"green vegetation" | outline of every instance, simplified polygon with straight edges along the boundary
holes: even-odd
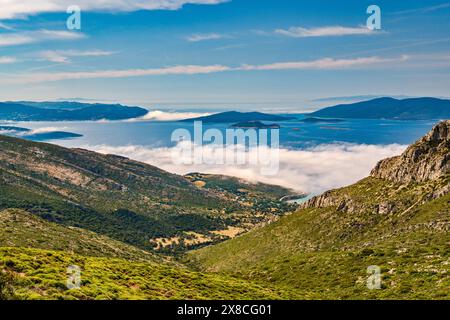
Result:
[[[0,209],[19,208],[52,222],[67,226],[82,228],[151,251],[155,246],[151,239],[177,237],[184,240],[190,231],[210,237],[212,232],[238,226],[245,226],[245,230],[274,219],[274,213],[266,209],[269,205],[260,205],[249,213],[246,205],[235,201],[235,195],[228,192],[199,188],[183,177],[166,172],[155,167],[117,156],[100,154],[78,149],[68,149],[49,144],[37,143],[0,135]],[[188,246],[181,242],[164,251],[181,252],[198,245]],[[217,242],[229,238],[216,236],[210,242]],[[264,202],[264,192],[260,191],[258,200]],[[282,214],[289,208],[283,208]]]
[[[0,268],[13,275],[12,286],[17,299],[154,299],[277,299],[289,297],[279,289],[261,286],[257,283],[238,279],[233,277],[193,272],[183,268],[170,266],[163,264],[132,262],[122,259],[87,257],[69,253],[34,249],[16,248],[0,248]],[[81,268],[81,285],[80,289],[67,290],[66,283],[68,278],[67,267],[73,265]]]
[[[118,156],[105,156],[82,150],[72,150],[0,136],[0,210],[0,244],[0,299],[450,299],[450,226],[449,121],[439,125],[427,136],[406,150],[402,156],[381,162],[369,177],[351,186],[327,192],[308,201],[293,214],[285,215],[289,207],[278,200],[290,190],[259,184],[253,184],[234,178],[211,175],[191,174],[184,178]],[[81,288],[69,290],[66,284],[69,266],[78,266],[81,271]],[[373,291],[367,288],[369,266],[378,266],[381,273],[381,288]],[[156,253],[151,249],[173,254],[212,243],[216,244],[190,252],[183,256],[183,263]],[[253,228],[271,219],[276,222],[260,228]]]
[[[0,300],[10,300],[15,299],[13,284],[13,278],[9,272],[4,271],[0,271]]]
[[[425,201],[432,192],[448,182],[448,177],[439,181],[404,186],[378,179],[368,178],[352,186],[334,191],[326,195],[327,199],[334,199],[340,206],[309,208],[303,209],[270,225],[221,244],[189,253],[187,261],[201,270],[222,273],[229,273],[251,280],[264,281],[268,284],[284,286],[295,292],[297,298],[340,299],[380,298],[395,299],[450,299],[450,232],[450,195],[429,201]],[[382,290],[370,290],[366,289],[367,267],[375,264],[382,269]],[[390,208],[386,212],[380,207],[380,203]]]
[[[217,194],[224,195],[231,201],[239,205],[244,206],[246,211],[253,217],[261,213],[270,216],[281,216],[287,213],[295,211],[297,206],[280,200],[283,198],[290,197],[302,197],[303,195],[291,189],[279,186],[261,183],[258,182],[254,183],[234,177],[220,175],[196,173],[191,173],[184,176],[189,180],[201,188]],[[259,221],[253,221],[254,224]]]
[[[55,223],[48,222],[34,215],[18,209],[9,209],[0,212],[0,247],[23,247],[45,249],[57,251],[73,252],[81,255],[103,257],[120,258],[137,261],[149,261],[160,262],[167,260],[157,255],[151,253],[109,238],[86,230],[73,227],[65,227]]]
[[[287,294],[280,289],[265,287],[253,281],[242,280],[231,276],[221,276],[192,272],[173,260],[163,256],[151,253],[92,232],[77,228],[64,226],[46,221],[34,215],[18,209],[9,209],[0,212],[0,299],[232,299],[275,299],[288,298]],[[72,265],[80,266],[82,273],[81,289],[68,290],[66,286],[67,268]]]
[[[253,198],[277,200],[285,196],[293,195],[297,194],[294,190],[279,186],[260,183],[253,183],[234,177],[210,174],[192,173],[185,176],[188,179],[193,182],[202,181],[204,182],[203,188],[216,190],[219,191],[225,191],[237,196],[241,196],[248,195],[250,201]]]

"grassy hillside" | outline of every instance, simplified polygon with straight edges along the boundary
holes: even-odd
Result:
[[[281,190],[262,185],[253,185],[228,177],[191,174],[186,179],[122,157],[100,155],[82,150],[72,150],[0,136],[0,208],[7,208],[0,211],[0,298],[35,299],[450,299],[450,120],[438,125],[426,136],[406,150],[401,156],[381,161],[368,177],[351,186],[327,192],[308,201],[295,213],[282,217],[273,223],[236,237],[248,224],[250,228],[279,213],[270,214]],[[141,249],[176,247],[183,249],[234,237],[234,239],[189,253],[185,258],[187,267]],[[67,290],[67,268],[73,264],[81,269],[81,289]],[[369,266],[376,266],[381,271],[381,287],[374,291],[367,287]],[[261,200],[270,205],[262,209]]]
[[[234,277],[194,272],[166,257],[141,250],[137,248],[85,230],[52,223],[19,209],[9,209],[0,212],[0,299],[214,299],[275,299],[290,298],[290,292],[281,289],[263,285],[257,282],[240,279]],[[75,265],[81,268],[81,289],[68,290],[66,283],[68,278],[67,267]]]
[[[270,217],[270,215],[281,216],[287,212],[291,212],[295,210],[296,206],[280,200],[284,198],[297,196],[302,197],[307,195],[298,193],[291,189],[279,186],[261,183],[258,182],[254,183],[239,178],[221,175],[196,173],[191,173],[184,176],[190,181],[198,187],[216,194],[227,194],[228,198],[244,207],[246,211],[255,214],[263,213]]]
[[[231,273],[250,279],[264,281],[269,284],[284,285],[295,291],[298,298],[329,298],[348,299],[371,298],[450,298],[450,232],[450,195],[426,202],[425,190],[431,191],[440,183],[449,183],[448,178],[435,183],[419,184],[408,187],[373,178],[368,178],[355,185],[332,192],[333,197],[345,199],[347,208],[332,207],[303,209],[273,224],[224,243],[189,253],[189,261],[202,270]],[[382,269],[382,290],[370,290],[366,289],[367,267],[375,264]],[[396,207],[387,212],[380,208],[380,201],[387,204],[391,203]]]
[[[15,248],[0,248],[0,283],[0,297],[14,299],[153,299],[271,299],[290,298],[287,294],[278,289],[270,287],[265,287],[254,282],[237,279],[233,277],[194,272],[184,269],[162,264],[135,262],[119,259],[92,257],[87,257],[68,253],[35,249]],[[67,266],[76,265],[81,269],[81,288],[68,290],[66,286],[67,276]]]
[[[274,214],[269,210],[256,209],[251,214],[246,210],[247,206],[234,200],[236,195],[200,188],[181,176],[171,174],[155,167],[117,156],[99,154],[81,149],[68,149],[53,145],[27,141],[10,137],[0,136],[0,209],[19,208],[39,216],[47,220],[67,226],[79,227],[149,250],[158,247],[167,252],[176,252],[208,243],[219,242],[229,238],[225,233],[231,228],[250,229],[254,226],[274,219]]]
[[[201,186],[203,188],[229,192],[237,196],[244,196],[246,195],[250,198],[257,198],[262,199],[277,200],[283,197],[296,194],[296,192],[291,189],[279,186],[260,183],[252,183],[248,181],[234,177],[211,174],[191,173],[185,176],[185,177],[195,183],[204,182]]]
[[[162,262],[166,260],[160,256],[151,253],[95,233],[82,229],[71,227],[65,227],[54,223],[48,222],[34,215],[24,211],[16,209],[9,209],[0,212],[0,247],[19,247],[34,248],[69,252],[87,256],[121,258],[129,260]]]

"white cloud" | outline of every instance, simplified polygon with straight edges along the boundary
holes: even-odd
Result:
[[[325,26],[327,27],[310,28],[296,27],[292,27],[288,29],[276,29],[274,33],[285,36],[298,38],[311,37],[322,37],[337,36],[360,35],[372,35],[381,33],[379,32],[375,32],[364,26],[358,27],[329,26]]]
[[[317,69],[343,69],[369,67],[375,65],[383,64],[385,65],[405,61],[409,59],[408,55],[395,58],[365,57],[349,59],[339,59],[327,58],[309,61],[287,62],[269,64],[265,65],[245,65],[238,67],[233,67],[222,65],[211,65],[207,66],[191,65],[184,65],[151,69],[106,70],[93,71],[73,72],[33,73],[18,75],[12,75],[7,79],[0,80],[0,83],[19,83],[17,84],[82,79],[109,78],[120,78],[163,75],[183,75],[206,74],[235,71],[259,71]]]
[[[75,1],[71,0],[0,0],[0,19],[22,18],[40,13],[55,12],[66,12],[67,8],[72,5],[76,5],[85,11],[97,11],[120,12],[130,12],[140,10],[177,10],[188,4],[213,5],[229,1],[227,0],[110,0],[106,1],[80,0]]]
[[[59,63],[67,63],[71,62],[70,57],[89,57],[108,56],[113,54],[113,52],[98,50],[79,51],[77,50],[66,50],[64,51],[44,51],[39,53],[39,57],[44,60]]]
[[[54,132],[59,131],[63,131],[69,129],[66,127],[43,127],[35,129],[34,129],[30,131],[24,132],[23,135],[27,135],[38,134]]]
[[[0,56],[0,64],[9,64],[14,63],[18,61],[17,58],[5,56]]]
[[[0,37],[0,47],[12,46],[21,45],[53,40],[76,40],[84,38],[85,36],[84,34],[77,32],[47,30],[43,29],[45,30],[41,30],[26,32],[3,33]]]
[[[206,74],[227,71],[231,69],[229,67],[218,65],[207,66],[183,65],[184,66],[179,66],[151,69],[140,69],[118,70],[91,71],[81,72],[66,72],[44,73],[37,73],[20,76],[14,80],[19,83],[24,82],[26,83],[58,81],[76,79],[112,78],[121,78],[145,76],[158,75],[183,75],[202,74]]]
[[[0,29],[8,30],[12,31],[10,30],[14,30],[14,28],[6,24],[0,22]]]
[[[173,148],[152,148],[141,146],[121,146],[117,147],[104,145],[94,146],[82,146],[84,148],[106,154],[117,154],[156,166],[173,173],[184,174],[195,172],[230,175],[256,182],[257,181],[284,186],[300,191],[318,194],[327,190],[344,186],[354,183],[367,176],[379,160],[401,154],[407,146],[397,145],[364,145],[342,144],[330,144],[304,150],[279,149],[280,168],[278,174],[274,176],[261,175],[260,168],[246,165],[239,166],[235,164],[225,165],[194,164],[188,165],[177,165],[172,162],[172,156]],[[213,154],[212,147],[205,146],[204,154]],[[241,149],[237,152],[246,152]]]
[[[278,70],[289,70],[312,69],[341,69],[365,66],[403,61],[407,60],[409,56],[404,56],[397,58],[382,58],[374,56],[375,57],[364,57],[349,59],[339,59],[327,58],[311,61],[289,62],[278,63],[263,65],[245,65],[239,68],[239,70],[243,70],[250,71],[255,70],[259,71]]]
[[[36,39],[35,39],[31,36],[27,34],[15,33],[12,33],[8,34],[3,34],[0,38],[0,47],[3,46],[10,46],[27,44],[31,43],[36,42]]]
[[[209,114],[211,113],[205,113],[183,112],[168,112],[157,110],[153,111],[150,111],[144,116],[140,118],[133,119],[127,121],[143,121],[147,120],[164,121],[175,121],[194,118],[211,115]]]
[[[216,40],[226,38],[226,36],[224,35],[219,34],[215,33],[210,33],[206,34],[197,34],[191,35],[186,38],[187,41],[192,42],[199,42],[203,41]]]
[[[450,7],[450,3],[442,3],[444,4],[440,4],[432,6],[424,7],[416,9],[400,10],[402,11],[391,12],[390,14],[396,15],[415,14],[423,14],[432,12]]]

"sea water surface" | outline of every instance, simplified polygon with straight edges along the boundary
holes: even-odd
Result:
[[[287,148],[297,149],[308,148],[322,144],[339,143],[378,145],[398,144],[409,145],[427,133],[438,121],[429,120],[419,121],[379,120],[349,119],[342,122],[330,123],[306,123],[301,121],[303,115],[289,115],[299,117],[297,121],[280,122],[280,146]],[[16,122],[7,124],[33,129],[38,129],[56,131],[64,131],[82,134],[81,138],[54,140],[50,142],[68,147],[77,147],[89,145],[107,145],[116,146],[137,145],[149,147],[169,147],[175,144],[171,139],[172,133],[177,129],[187,129],[193,134],[193,124],[175,121],[171,122],[149,121],[84,121],[80,122]],[[204,131],[210,128],[220,129],[223,133],[231,124],[203,124]]]
[[[193,134],[193,123],[175,122],[142,121],[138,120],[128,121],[40,122],[21,122],[8,124],[41,131],[62,131],[82,134],[82,137],[72,139],[52,140],[48,142],[71,148],[82,148],[104,153],[117,154],[153,165],[173,173],[182,174],[197,172],[235,176],[248,180],[280,185],[315,195],[330,189],[337,188],[351,184],[367,176],[379,160],[400,154],[408,146],[426,134],[438,121],[355,120],[349,119],[342,122],[324,123],[310,123],[302,122],[303,115],[297,115],[298,120],[281,122],[280,136],[279,169],[276,174],[269,176],[260,172],[259,168],[249,165],[240,166],[233,164],[195,164],[183,165],[175,164],[169,153],[177,143],[170,140],[175,129],[187,129]],[[212,128],[225,132],[231,124],[203,124],[203,131]]]

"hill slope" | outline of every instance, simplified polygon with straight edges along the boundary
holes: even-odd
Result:
[[[0,247],[19,247],[34,248],[75,253],[86,256],[121,258],[129,260],[161,262],[165,260],[160,256],[151,253],[109,238],[82,229],[71,227],[65,227],[55,223],[51,223],[25,211],[16,209],[9,209],[0,212]]]
[[[245,205],[235,201],[235,195],[227,192],[218,192],[200,188],[183,177],[169,173],[152,166],[121,157],[110,155],[103,155],[81,149],[68,149],[53,145],[32,142],[10,137],[0,136],[0,209],[20,208],[53,222],[68,226],[80,227],[148,250],[159,246],[158,243],[170,241],[165,251],[177,251],[199,244],[194,238],[205,238],[204,243],[222,241],[228,237],[216,233],[232,227],[245,226],[246,230],[253,225],[273,220],[274,215],[270,210],[258,211],[257,215],[247,213]]]
[[[232,273],[250,279],[256,279],[275,285],[282,285],[295,291],[298,298],[337,298],[341,299],[380,298],[414,299],[421,298],[450,298],[450,274],[448,266],[450,262],[450,197],[449,193],[450,175],[448,168],[449,136],[442,132],[448,132],[450,121],[437,125],[429,135],[412,146],[400,157],[382,162],[377,168],[389,167],[392,172],[379,177],[379,170],[375,169],[371,176],[352,186],[328,192],[307,202],[301,210],[268,226],[215,246],[191,252],[188,257],[189,262],[202,270]],[[367,268],[373,265],[379,266],[382,274],[382,290],[369,290],[366,286]],[[416,181],[406,178],[424,163],[441,163],[442,158],[445,166],[430,166],[426,179]],[[400,161],[397,168],[386,165],[393,161]],[[410,157],[420,154],[419,161]]]
[[[350,104],[344,104],[322,109],[311,114],[309,116],[329,118],[342,118],[365,119],[384,119],[413,120],[423,120],[434,119],[441,120],[450,118],[450,100],[446,100],[434,98],[416,98],[399,100],[392,98],[379,98],[377,99]]]
[[[91,299],[113,300],[122,299],[134,299],[163,300],[174,299],[180,300],[203,299],[237,299],[241,300],[256,299],[272,299],[289,298],[289,294],[277,288],[268,287],[255,282],[238,279],[229,276],[200,273],[194,272],[184,268],[150,262],[134,262],[122,259],[110,258],[89,257],[63,252],[23,248],[0,248],[0,267],[3,271],[0,275],[0,299],[78,299],[82,300]],[[68,277],[67,266],[78,266],[81,271],[81,288],[68,291],[66,284]]]
[[[188,122],[201,121],[205,123],[235,123],[239,122],[260,121],[286,121],[294,119],[293,117],[288,117],[276,115],[257,112],[248,112],[246,113],[234,111],[230,111],[207,116],[190,119],[182,120],[184,122]]]
[[[289,298],[290,294],[279,288],[266,286],[260,283],[228,276],[194,272],[168,258],[140,250],[134,247],[82,229],[61,226],[57,224],[48,222],[24,211],[15,209],[0,211],[0,299],[129,299],[274,299]],[[81,272],[81,288],[74,290],[69,290],[66,283],[68,276],[67,270],[68,266],[78,266]]]

